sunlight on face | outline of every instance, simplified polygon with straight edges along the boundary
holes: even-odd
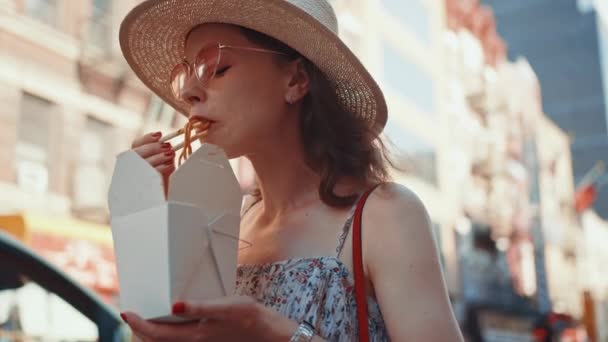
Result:
[[[290,77],[282,66],[276,62],[275,55],[227,48],[220,50],[220,59],[217,69],[218,73],[205,84],[201,84],[195,77],[188,78],[182,95],[191,105],[190,116],[200,116],[214,122],[205,141],[222,147],[230,159],[247,154],[256,153],[261,146],[268,146],[275,140],[280,139],[278,132],[284,132],[286,128],[293,129],[297,120],[290,116],[285,115],[286,107],[284,99],[285,90]],[[239,47],[262,48],[247,40],[238,27],[221,24],[205,24],[194,29],[187,38],[185,55],[188,62],[192,65],[201,48],[217,43]]]

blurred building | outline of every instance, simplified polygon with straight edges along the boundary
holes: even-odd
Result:
[[[451,293],[458,291],[457,263],[453,231],[450,225],[451,218],[459,205],[450,200],[443,188],[446,184],[445,178],[449,176],[449,170],[441,167],[447,156],[444,152],[449,143],[445,138],[449,129],[444,118],[442,98],[445,90],[442,74],[442,40],[445,21],[444,5],[441,1],[401,0],[366,1],[362,0],[337,0],[332,2],[337,13],[340,26],[340,35],[371,72],[383,89],[389,108],[389,118],[384,133],[397,165],[407,171],[394,173],[395,180],[405,184],[420,196],[429,210],[448,281],[448,288]]]
[[[580,283],[587,291],[580,302],[584,303],[585,317],[590,317],[589,310],[593,307],[595,320],[592,334],[593,340],[604,340],[608,335],[606,325],[608,321],[605,314],[608,307],[608,277],[599,275],[594,269],[606,261],[601,247],[590,242],[603,235],[602,228],[606,226],[599,217],[594,215],[593,208],[604,220],[608,217],[608,177],[605,173],[605,166],[608,161],[608,101],[608,13],[607,2],[600,0],[573,0],[509,1],[483,0],[492,7],[498,20],[498,30],[508,43],[510,57],[526,56],[536,71],[542,87],[542,100],[544,111],[565,131],[571,136],[571,148],[573,159],[573,167],[577,188],[575,207],[584,231],[583,243],[578,244]]]
[[[107,190],[116,154],[129,146],[148,118],[157,119],[160,115],[154,112],[149,92],[133,77],[118,50],[117,33],[119,21],[135,1],[96,0],[92,1],[20,0],[2,0],[0,4],[0,133],[0,161],[4,166],[0,171],[0,229],[10,232],[72,276],[114,303],[118,290],[107,208]],[[21,310],[23,329],[29,333],[40,336],[79,339],[94,338],[95,328],[68,305],[32,286],[27,286],[11,295],[6,291],[1,292],[0,319],[13,295]],[[69,317],[70,329],[48,319],[51,312],[58,317]]]
[[[605,242],[608,237],[608,223],[597,215],[593,210],[587,210],[581,216],[581,221],[585,230],[584,239],[580,253],[583,261],[580,265],[579,272],[579,277],[584,284],[587,291],[583,300],[585,321],[592,332],[596,334],[596,341],[605,341],[608,337],[608,275],[605,268],[608,263],[608,251],[606,248]]]
[[[435,228],[450,294],[460,321],[466,325],[472,312],[486,333],[501,336],[530,336],[537,311],[533,301],[537,291],[537,272],[545,278],[544,255],[537,256],[531,229],[532,212],[530,177],[538,174],[538,170],[529,170],[523,146],[534,137],[535,128],[542,124],[538,85],[533,72],[525,62],[509,63],[505,60],[506,47],[493,28],[493,17],[482,11],[476,15],[458,18],[449,2],[412,0],[408,1],[334,1],[341,27],[341,36],[372,72],[383,88],[389,105],[389,120],[385,132],[391,142],[398,163],[406,168],[406,173],[395,172],[396,180],[407,185],[421,197],[429,210]],[[454,25],[464,30],[448,30],[459,18],[471,21],[473,25]],[[567,172],[558,179],[568,184],[573,181]],[[566,153],[565,164],[567,170],[569,160]]]
[[[537,73],[542,87],[542,101],[545,112],[564,130],[573,138],[571,146],[575,178],[578,183],[599,160],[608,163],[608,101],[608,15],[606,0],[542,0],[538,1],[518,0],[509,1],[493,0],[481,1],[491,6],[498,20],[498,30],[508,43],[510,57],[526,56]],[[608,185],[600,188],[593,206],[601,217],[608,218]],[[608,184],[608,180],[603,180],[604,184]]]
[[[583,281],[576,281],[581,259],[578,252],[583,240],[583,232],[575,208],[575,194],[569,136],[549,120],[543,111],[540,85],[535,72],[524,57],[510,62],[506,57],[506,45],[496,31],[496,22],[491,10],[475,1],[446,0],[448,28],[445,35],[446,61],[446,113],[451,129],[451,182],[459,185],[454,191],[463,211],[454,223],[457,238],[462,289],[457,300],[464,312],[461,318],[470,341],[508,340],[513,341],[528,340],[544,315],[556,311],[578,318],[583,316]],[[565,327],[555,333],[565,333]]]

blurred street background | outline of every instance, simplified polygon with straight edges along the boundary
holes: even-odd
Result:
[[[451,299],[467,341],[608,341],[608,45],[608,0],[334,0],[342,38],[368,67],[385,92],[389,106],[389,121],[386,132],[398,161],[408,172],[395,174],[395,179],[413,189],[424,201],[431,214]],[[127,335],[117,316],[119,294],[107,205],[107,193],[116,155],[129,148],[133,138],[150,131],[171,132],[186,120],[147,90],[130,71],[119,50],[117,28],[124,16],[139,0],[0,0],[0,237],[0,341],[116,341]],[[255,175],[246,160],[231,161],[244,191],[251,187]]]

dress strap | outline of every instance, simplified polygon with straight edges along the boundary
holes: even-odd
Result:
[[[339,258],[344,245],[348,234],[352,225],[355,215],[355,210],[358,202],[362,195],[363,194],[360,194],[355,202],[355,203],[349,211],[348,219],[346,221],[344,225],[341,233],[338,240],[338,245],[336,248],[336,258],[340,259]]]

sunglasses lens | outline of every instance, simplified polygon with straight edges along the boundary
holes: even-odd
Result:
[[[196,56],[194,64],[194,70],[196,75],[200,82],[205,83],[209,81],[212,78],[216,71],[216,68],[219,62],[220,55],[220,51],[219,44],[214,44],[205,47],[199,51],[199,52]]]
[[[181,95],[187,79],[189,73],[188,70],[188,66],[183,63],[179,63],[173,70],[171,74],[171,87],[173,94],[176,98],[181,99]]]

